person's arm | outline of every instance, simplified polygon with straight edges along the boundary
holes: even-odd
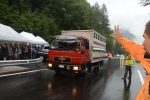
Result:
[[[130,60],[131,56],[129,55],[125,58],[123,59],[125,60]]]
[[[127,60],[130,60],[131,56],[129,55],[128,54]]]
[[[137,44],[134,42],[125,38],[121,37],[118,41],[128,53],[130,53],[137,61],[142,62],[140,61],[144,60],[144,54],[147,52],[143,49],[145,48],[141,45]]]
[[[140,62],[140,63],[146,71],[150,74],[150,69],[148,61],[144,58],[144,55],[146,52],[144,48],[144,46],[137,44],[134,42],[123,37],[124,36],[120,33],[119,28],[119,26],[114,26],[114,30],[115,34],[111,34],[110,36],[114,39],[119,42],[126,51],[133,56],[136,61]]]
[[[119,30],[119,26],[114,26],[114,30],[115,34],[111,34],[110,36],[121,44],[124,49],[130,54],[138,61],[140,62],[144,60],[144,55],[146,51],[145,51],[143,46],[135,43],[135,42],[132,41],[127,39],[128,38],[124,38],[122,34],[121,34]]]

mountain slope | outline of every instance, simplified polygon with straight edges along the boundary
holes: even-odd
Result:
[[[120,31],[124,37],[130,39],[128,40],[132,40],[137,37],[134,36],[134,35],[127,30],[123,29],[120,29]]]

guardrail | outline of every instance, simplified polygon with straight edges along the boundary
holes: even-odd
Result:
[[[10,60],[0,61],[0,66],[4,66],[15,65],[19,65],[28,64],[35,63],[42,62],[43,58],[39,57],[41,58],[34,59],[30,59],[22,60]]]

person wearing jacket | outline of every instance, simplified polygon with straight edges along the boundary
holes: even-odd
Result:
[[[129,79],[131,79],[131,77],[132,73],[131,68],[134,64],[134,60],[132,55],[128,53],[126,57],[125,59],[124,57],[126,67],[124,77],[120,79],[122,79],[125,80],[127,76],[128,80]],[[129,71],[129,76],[128,78],[127,75]]]
[[[5,42],[4,45],[2,47],[2,54],[3,60],[7,60],[7,59],[9,55],[8,48],[8,46]]]
[[[109,51],[108,54],[109,61],[110,61],[112,57],[112,55]]]
[[[148,53],[146,54],[150,55],[150,21],[148,21],[145,26],[145,29],[143,34],[144,40],[142,45],[136,43],[123,37],[123,36],[120,32],[118,24],[117,27],[115,24],[114,29],[114,34],[111,34],[110,36],[121,44],[126,51],[133,56],[135,60],[139,62],[146,71],[147,72],[146,77],[144,81],[144,83],[137,95],[136,98],[136,100],[150,100],[150,85],[149,87],[150,83],[149,85],[150,79],[150,59],[144,58],[145,53]]]

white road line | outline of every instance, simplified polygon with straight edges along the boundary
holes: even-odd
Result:
[[[47,69],[39,69],[41,70],[36,70],[23,72],[10,74],[2,75],[0,75],[0,77],[3,77],[16,75],[28,73],[39,72],[37,71],[49,70]]]
[[[142,84],[143,86],[144,82],[144,81],[142,76],[139,70],[137,70]]]

